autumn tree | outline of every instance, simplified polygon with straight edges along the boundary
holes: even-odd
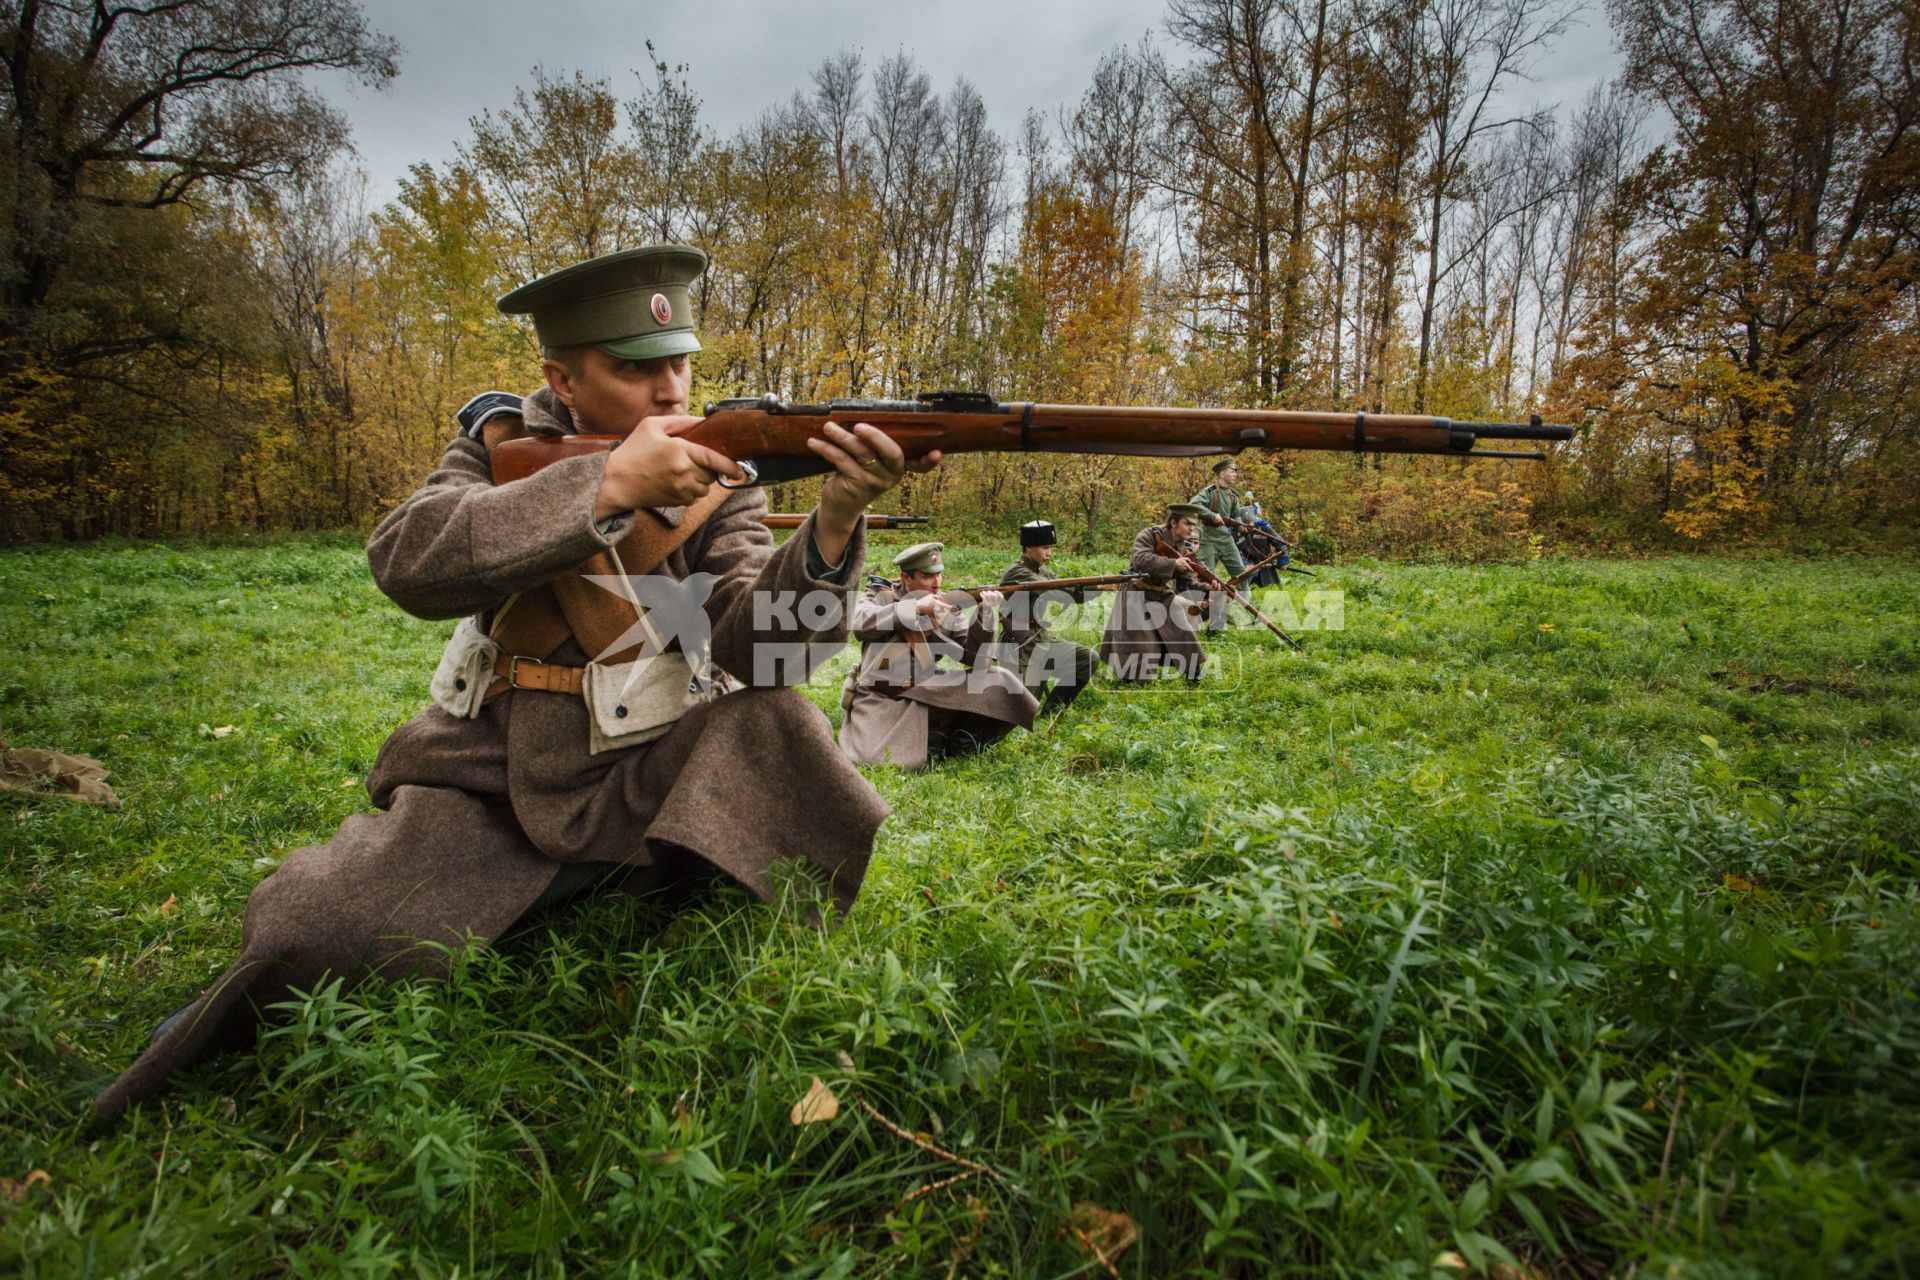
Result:
[[[1920,11],[1910,0],[1786,0],[1761,7],[1730,0],[1615,0],[1611,10],[1628,56],[1627,84],[1671,119],[1674,139],[1653,152],[1639,172],[1633,195],[1651,219],[1652,251],[1636,280],[1637,374],[1623,409],[1669,422],[1690,438],[1686,506],[1669,520],[1689,535],[1761,525],[1774,517],[1796,483],[1845,462],[1834,433],[1836,413],[1856,412],[1878,354],[1911,317],[1908,304],[1920,267],[1920,79],[1915,74]]]
[[[367,28],[358,6],[345,0],[192,0],[144,6],[61,0],[7,0],[0,9],[0,58],[7,72],[0,100],[0,226],[0,359],[11,367],[27,357],[22,343],[40,346],[60,367],[173,338],[161,317],[126,316],[130,324],[110,325],[97,316],[76,326],[48,314],[62,281],[84,267],[77,237],[85,224],[99,231],[102,212],[151,213],[184,203],[206,186],[260,184],[315,168],[346,141],[342,117],[296,78],[299,71],[324,68],[347,71],[372,84],[396,75],[395,45]]]
[[[607,79],[582,75],[558,76],[535,67],[532,93],[516,88],[512,106],[497,112],[489,110],[471,120],[473,140],[460,150],[460,164],[481,179],[497,224],[509,245],[508,267],[517,279],[530,280],[562,264],[645,243],[649,229],[642,217],[644,166],[636,140],[622,128],[622,105]]]

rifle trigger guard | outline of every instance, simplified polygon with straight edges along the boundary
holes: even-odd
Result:
[[[733,490],[750,488],[760,484],[759,468],[751,460],[740,460],[737,464],[746,475],[746,480],[739,483],[733,483],[722,477],[718,482],[723,489]]]

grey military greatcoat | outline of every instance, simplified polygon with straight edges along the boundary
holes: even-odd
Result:
[[[1190,680],[1198,680],[1204,658],[1196,629],[1200,622],[1188,607],[1199,600],[1199,584],[1195,575],[1178,567],[1176,560],[1155,550],[1161,540],[1170,546],[1178,544],[1164,526],[1154,525],[1140,532],[1131,549],[1129,571],[1149,575],[1146,581],[1119,590],[1102,638],[1100,657],[1117,680],[1144,682],[1157,678],[1163,670],[1175,670]]]
[[[864,557],[864,530],[857,531],[841,567],[824,577],[809,572],[812,517],[777,551],[763,523],[764,496],[753,488],[730,495],[657,569],[677,580],[715,575],[707,602],[713,661],[747,687],[698,705],[653,742],[591,754],[588,711],[580,695],[516,687],[463,719],[429,706],[386,740],[366,783],[376,812],[350,817],[328,843],[295,850],[253,891],[246,908],[241,955],[95,1102],[104,1117],[161,1091],[170,1075],[213,1050],[251,1042],[261,1009],[326,979],[442,973],[446,946],[494,938],[524,914],[566,867],[616,863],[635,892],[722,873],[765,898],[778,892],[778,863],[805,864],[830,901],[844,912],[858,892],[887,805],[836,747],[826,718],[796,690],[765,685],[754,659],[757,644],[845,643],[844,611],[817,632],[803,629],[809,611],[776,611],[756,630],[753,593],[831,591],[844,599]],[[634,515],[597,528],[592,510],[607,454],[573,457],[506,486],[493,486],[487,452],[475,440],[455,439],[426,483],[377,527],[367,549],[375,581],[402,609],[433,620],[475,615],[483,630],[502,600],[568,573],[625,536]],[[525,423],[534,434],[572,433],[568,412],[544,390],[526,400]],[[556,664],[585,665],[590,657],[571,639],[550,657]],[[654,513],[671,526],[684,517],[677,507]],[[783,678],[799,681],[804,668],[789,664]]]
[[[925,629],[916,612],[920,597],[901,595],[894,587],[875,585],[854,606],[851,629],[861,646],[860,666],[855,675],[839,742],[849,758],[863,764],[893,764],[908,771],[920,769],[943,750],[978,749],[1019,727],[1030,728],[1039,704],[1014,672],[979,661],[981,647],[993,641],[996,625],[982,610],[973,610],[964,625],[952,631],[953,623]],[[942,669],[936,664],[943,654],[958,660],[964,667]]]

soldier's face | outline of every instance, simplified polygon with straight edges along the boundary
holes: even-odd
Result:
[[[1175,518],[1169,522],[1168,531],[1177,540],[1183,540],[1190,539],[1194,534],[1194,523],[1190,517],[1181,516]]]
[[[1025,551],[1027,558],[1036,565],[1046,565],[1051,559],[1054,548],[1051,544],[1027,547]]]
[[[1227,486],[1235,485],[1238,481],[1237,467],[1229,466],[1219,472],[1217,478],[1220,483]]]
[[[626,436],[643,418],[686,413],[690,384],[690,360],[686,354],[639,361],[621,360],[594,347],[587,347],[571,362],[548,360],[543,364],[549,385],[573,413],[583,431]]]
[[[942,574],[938,572],[928,573],[910,570],[902,570],[902,587],[908,594],[923,593],[937,593],[941,590]]]

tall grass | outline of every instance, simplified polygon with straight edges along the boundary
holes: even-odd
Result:
[[[1121,1275],[1905,1275],[1920,1271],[1920,1002],[1919,574],[1903,561],[1557,562],[1469,569],[1357,564],[1323,574],[1346,591],[1346,631],[1308,635],[1308,655],[1289,659],[1253,629],[1211,641],[1234,687],[1202,696],[1096,689],[1055,726],[926,775],[872,774],[897,809],[854,917],[824,937],[730,892],[673,919],[620,899],[594,900],[457,960],[453,982],[311,992],[252,1054],[213,1062],[109,1130],[85,1125],[86,1097],[233,953],[246,892],[280,855],[366,807],[358,785],[383,734],[418,707],[445,627],[411,621],[377,597],[353,548],[286,545],[266,550],[145,546],[0,556],[0,720],[12,742],[98,755],[127,803],[119,812],[13,797],[0,804],[7,912],[0,914],[0,1264],[23,1275],[1106,1274],[1070,1226],[1083,1203],[1132,1218],[1139,1241],[1110,1262]],[[818,1076],[842,1099],[837,1119],[795,1127],[788,1112]],[[985,581],[1002,555],[963,547],[948,556],[955,580]]]

